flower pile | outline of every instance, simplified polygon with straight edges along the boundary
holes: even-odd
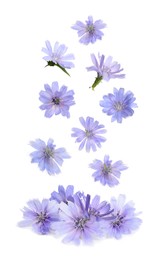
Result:
[[[100,200],[100,196],[96,195],[92,200],[90,195],[79,191],[74,194],[74,188],[72,185],[68,185],[66,189],[60,185],[58,188],[58,192],[52,191],[50,199],[43,199],[42,202],[35,199],[27,202],[27,206],[23,210],[23,214],[24,220],[18,223],[20,227],[31,227],[36,232],[40,234],[47,234],[52,233],[57,235],[62,235],[63,239],[62,241],[66,243],[71,242],[75,244],[80,244],[81,240],[85,243],[90,244],[96,239],[102,238],[108,236],[118,239],[124,234],[130,234],[139,227],[142,221],[137,217],[138,213],[135,213],[134,203],[132,201],[125,203],[125,195],[120,194],[118,199],[112,197],[110,202]]]
[[[86,244],[90,244],[97,239],[108,237],[120,239],[123,235],[131,233],[138,229],[142,221],[138,216],[141,213],[137,213],[132,201],[126,202],[126,196],[122,193],[117,198],[113,197],[109,200],[101,201],[100,195],[97,194],[93,197],[89,194],[82,191],[74,191],[74,186],[69,184],[66,188],[59,184],[58,191],[54,190],[49,197],[42,200],[35,199],[29,200],[23,210],[23,220],[17,223],[19,227],[28,227],[32,228],[34,232],[45,235],[50,234],[62,236],[62,240],[65,244],[70,242],[78,245],[82,242]],[[39,94],[39,99],[42,103],[39,108],[45,111],[44,116],[48,118],[60,115],[65,117],[70,118],[70,107],[75,105],[74,96],[75,92],[64,85],[60,87],[57,81],[53,81],[51,85],[45,83],[44,88]],[[30,153],[31,159],[31,163],[37,163],[40,171],[45,171],[50,175],[55,175],[60,173],[65,159],[72,158],[64,147],[56,148],[53,138],[49,138],[47,142],[39,139],[30,142],[30,146],[35,150]],[[111,122],[116,121],[121,124],[123,119],[133,116],[134,110],[138,105],[134,102],[136,99],[131,91],[127,91],[123,88],[118,89],[114,88],[112,93],[103,96],[103,98],[98,104],[103,108],[102,112],[111,117]],[[96,152],[97,148],[101,148],[106,139],[105,135],[107,131],[104,125],[100,123],[92,117],[88,116],[85,119],[82,115],[79,119],[82,128],[73,127],[71,135],[79,145],[79,150],[85,149],[87,153]],[[96,159],[87,166],[93,171],[92,177],[102,185],[111,188],[119,184],[122,171],[127,170],[128,167],[120,160],[113,162],[108,155],[105,154],[103,159]],[[98,54],[98,60],[92,52],[91,57],[94,66],[87,67],[86,70],[96,72],[96,77],[91,87],[93,92],[102,80],[108,81],[115,78],[120,79],[125,78],[125,74],[122,74],[123,69],[119,63],[113,60],[112,55],[105,58],[104,54]],[[47,55],[42,58],[48,63],[45,67],[50,66],[56,66],[69,76],[68,69],[72,69],[75,65],[72,61],[76,58],[71,53],[67,54],[68,47],[55,41],[54,48],[48,40],[45,42],[46,47],[41,50]],[[104,34],[101,30],[108,26],[101,20],[94,21],[91,15],[86,22],[77,21],[71,28],[77,31],[80,38],[79,42],[84,45],[93,44],[98,40],[102,40]]]

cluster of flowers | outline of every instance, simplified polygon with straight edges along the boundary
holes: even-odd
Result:
[[[72,242],[78,245],[82,241],[88,244],[92,243],[93,240],[109,236],[118,239],[124,234],[128,234],[137,229],[141,223],[141,219],[136,216],[139,215],[135,213],[134,203],[132,201],[125,203],[125,195],[120,194],[117,200],[113,197],[109,203],[106,201],[100,201],[100,196],[96,195],[92,200],[89,194],[86,195],[81,191],[74,193],[74,187],[71,185],[67,185],[66,191],[63,186],[58,186],[58,192],[52,191],[50,199],[43,199],[42,202],[35,200],[28,201],[27,206],[24,208],[23,213],[24,220],[18,223],[22,227],[31,226],[33,230],[40,234],[46,234],[51,233],[64,236],[63,241],[64,243]]]
[[[29,201],[23,211],[23,221],[19,222],[19,226],[23,227],[27,226],[31,226],[37,233],[44,234],[52,233],[64,235],[63,242],[73,242],[78,245],[82,239],[86,243],[90,243],[93,239],[107,236],[114,237],[117,239],[121,238],[122,234],[128,234],[137,229],[141,223],[141,219],[137,217],[133,202],[125,203],[125,195],[119,195],[118,199],[112,197],[110,202],[104,201],[100,202],[100,196],[96,195],[92,200],[90,195],[79,191],[74,193],[74,187],[70,184],[66,189],[60,185],[57,192],[53,191],[50,199],[43,199],[41,203],[38,199]],[[68,118],[70,117],[70,106],[75,105],[74,96],[74,91],[69,89],[65,86],[59,87],[58,82],[54,81],[50,87],[48,84],[43,85],[45,90],[40,91],[39,95],[39,99],[42,103],[40,109],[45,111],[45,117],[51,117],[60,114]],[[49,138],[47,143],[40,139],[30,142],[30,144],[35,150],[30,154],[32,163],[38,163],[38,167],[42,171],[46,170],[49,175],[58,174],[63,163],[64,159],[71,158],[66,149],[62,147],[57,149],[53,139]],[[99,105],[104,108],[102,111],[111,117],[111,122],[116,121],[122,124],[122,119],[133,115],[134,111],[133,108],[137,107],[133,93],[130,91],[125,92],[123,88],[118,89],[114,88],[114,92],[104,96]],[[85,118],[81,117],[79,119],[83,129],[73,127],[71,136],[76,138],[76,142],[80,143],[79,150],[82,150],[85,146],[86,152],[96,151],[106,139],[103,135],[106,131],[105,126],[89,116]],[[119,183],[119,179],[122,171],[128,168],[120,161],[112,163],[108,155],[105,155],[103,160],[96,159],[88,166],[95,171],[92,175],[95,181],[99,181],[103,185],[107,185],[111,188]],[[90,55],[94,66],[86,67],[87,71],[95,71],[97,75],[92,85],[92,91],[103,80],[108,81],[115,78],[124,78],[126,74],[121,74],[122,69],[119,63],[115,62],[111,56],[105,58],[105,56],[98,54],[98,61],[93,53]],[[46,48],[41,49],[47,56],[42,58],[47,62],[47,66],[56,66],[70,76],[66,69],[70,69],[74,67],[72,60],[74,60],[74,54],[66,54],[68,48],[63,44],[56,42],[53,49],[49,41],[46,41]],[[107,26],[100,20],[93,22],[93,18],[89,16],[85,24],[78,20],[71,28],[77,30],[80,38],[80,43],[87,45],[102,39],[103,33],[100,31]]]

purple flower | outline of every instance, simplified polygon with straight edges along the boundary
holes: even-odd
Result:
[[[91,203],[87,196],[91,196],[89,195],[88,195],[83,198],[84,202],[85,200],[85,205],[87,205],[88,216],[89,214],[90,218],[91,216],[95,216],[97,221],[103,220],[103,218],[108,219],[108,216],[110,220],[111,216],[110,214],[113,212],[113,209],[111,209],[110,204],[106,201],[104,201],[100,202],[100,197],[101,196],[97,195],[91,200]],[[88,200],[88,204],[87,204],[87,200]]]
[[[111,202],[111,206],[114,210],[114,212],[112,214],[114,218],[115,219],[109,220],[111,221],[106,221],[106,233],[111,237],[115,237],[113,238],[119,239],[121,238],[123,234],[129,234],[138,229],[142,221],[141,219],[136,216],[139,215],[135,213],[134,203],[131,201],[127,203],[125,203],[125,195],[119,195],[118,199],[112,198],[110,204]]]
[[[66,191],[62,185],[59,185],[58,188],[58,192],[54,191],[51,194],[51,196],[50,200],[54,200],[58,202],[59,203],[63,202],[67,204],[68,204],[68,201],[70,201],[74,202],[74,198],[73,196],[74,190],[74,186],[70,185],[67,186]]]
[[[96,146],[101,147],[101,142],[105,142],[107,140],[99,134],[103,134],[107,132],[106,131],[104,128],[104,125],[100,124],[99,123],[98,121],[94,121],[94,119],[93,118],[88,116],[86,119],[86,120],[82,117],[79,118],[80,122],[84,128],[86,130],[82,130],[78,128],[72,128],[72,131],[75,132],[71,134],[72,137],[76,137],[76,142],[81,143],[79,147],[79,150],[82,150],[86,144],[86,151],[89,152],[90,152],[91,148],[93,151],[97,151]]]
[[[112,58],[110,55],[105,61],[105,56],[103,55],[98,55],[99,63],[97,60],[94,54],[91,54],[91,58],[94,65],[95,66],[87,67],[87,71],[95,71],[97,72],[97,76],[92,86],[92,91],[104,78],[104,80],[109,81],[110,79],[119,78],[124,78],[125,76],[125,74],[118,74],[123,70],[117,62],[113,61],[112,62]]]
[[[62,86],[59,90],[59,87],[58,82],[53,82],[51,87],[47,84],[44,85],[45,91],[40,91],[39,96],[40,94],[39,100],[43,103],[40,107],[40,109],[45,110],[45,116],[49,118],[53,116],[55,113],[55,115],[62,114],[60,115],[65,116],[68,118],[70,117],[70,113],[69,112],[70,106],[74,105],[75,104],[73,94],[74,96],[74,91],[72,90],[67,91],[67,87],[66,86]]]
[[[90,198],[89,194],[86,199],[86,202],[85,207],[83,204],[78,196],[77,196],[74,203],[70,201],[69,200],[68,205],[62,201],[59,205],[60,210],[59,213],[60,221],[58,222],[53,222],[52,227],[56,233],[65,235],[62,241],[65,243],[72,242],[78,245],[82,241],[88,244],[92,243],[93,239],[103,236],[103,230],[102,232],[101,222],[97,221],[95,216],[91,215],[89,217],[88,211],[88,207],[90,199]]]
[[[104,107],[103,108],[103,112],[110,116],[112,116],[111,120],[112,122],[116,120],[117,120],[118,123],[122,123],[122,119],[133,115],[134,114],[134,110],[131,108],[135,108],[138,106],[134,102],[136,99],[131,91],[126,91],[128,92],[124,93],[124,88],[120,88],[119,90],[115,88],[114,89],[114,94],[109,93],[108,95],[103,96],[103,100],[101,101],[100,102],[100,106]]]
[[[107,185],[106,184],[111,187],[112,187],[119,184],[119,182],[117,178],[120,178],[121,172],[122,171],[127,169],[128,167],[124,165],[122,161],[118,161],[114,163],[110,160],[108,155],[106,155],[104,156],[104,160],[103,162],[99,160],[95,159],[89,166],[96,171],[91,175],[93,176],[95,181],[101,181],[99,182],[103,185]]]
[[[87,45],[90,43],[92,43],[92,44],[96,42],[96,40],[101,40],[103,35],[105,35],[101,32],[101,28],[102,29],[106,27],[106,25],[102,20],[98,20],[94,22],[93,23],[93,18],[92,16],[88,16],[88,20],[84,23],[80,21],[77,21],[76,24],[71,27],[73,29],[77,30],[78,36],[81,37],[79,41],[80,41],[80,43]]]
[[[57,66],[61,69],[67,74],[69,75],[69,74],[65,69],[65,68],[70,69],[74,67],[74,64],[69,60],[74,60],[74,55],[72,54],[65,54],[68,48],[63,44],[58,44],[60,43],[56,42],[53,49],[52,51],[52,47],[49,41],[48,40],[44,43],[46,43],[46,48],[42,48],[42,51],[48,55],[43,57],[43,58],[46,62],[47,60],[47,66]]]
[[[41,234],[47,234],[51,232],[52,230],[51,224],[56,221],[58,220],[58,207],[56,202],[55,201],[51,201],[47,199],[43,199],[41,203],[38,199],[34,199],[27,202],[27,207],[24,207],[23,212],[23,216],[24,220],[20,221],[18,224],[19,227],[32,227],[35,232]]]
[[[53,144],[54,141],[51,139],[48,140],[47,144],[43,141],[40,139],[36,139],[35,141],[31,141],[30,144],[32,147],[36,149],[36,151],[32,152],[30,155],[32,159],[31,162],[34,163],[38,163],[38,165],[41,171],[43,171],[45,170],[45,168],[49,175],[57,174],[60,173],[60,169],[59,166],[62,166],[63,162],[63,159],[70,158],[70,157],[66,151],[65,148],[61,148],[55,149],[56,145]]]

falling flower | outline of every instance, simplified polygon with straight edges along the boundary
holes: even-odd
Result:
[[[68,48],[63,44],[59,44],[59,42],[56,42],[53,49],[49,41],[48,40],[44,43],[46,43],[46,48],[42,48],[42,52],[43,52],[48,55],[43,57],[43,58],[46,62],[47,60],[47,66],[56,66],[58,67],[65,72],[65,73],[69,75],[65,68],[70,69],[74,67],[74,64],[69,60],[73,60],[75,59],[73,54],[64,54],[66,53]]]
[[[93,169],[96,170],[92,175],[93,176],[95,181],[101,181],[99,182],[103,185],[107,185],[106,184],[111,187],[115,186],[115,185],[119,184],[118,178],[120,178],[121,172],[122,171],[127,169],[128,167],[124,165],[122,161],[118,161],[114,163],[110,160],[108,155],[105,155],[104,158],[104,162],[103,162],[100,160],[95,159],[89,166]]]
[[[39,96],[40,94],[39,100],[43,103],[40,107],[40,109],[45,110],[45,116],[49,118],[53,116],[54,114],[57,115],[62,114],[60,115],[65,116],[68,118],[70,117],[70,113],[69,112],[70,106],[74,105],[75,104],[73,94],[74,96],[74,91],[72,90],[68,90],[67,92],[67,88],[66,86],[62,86],[59,90],[59,87],[58,82],[53,82],[51,87],[47,84],[44,85],[45,91],[40,91]]]
[[[92,44],[96,42],[96,40],[101,40],[103,35],[104,35],[102,31],[101,33],[101,29],[103,29],[107,26],[106,25],[102,20],[96,20],[94,23],[92,16],[88,16],[88,20],[84,23],[80,21],[78,21],[70,28],[77,30],[78,36],[81,37],[79,41],[80,41],[80,43],[87,45],[90,43],[92,43]]]
[[[134,203],[131,201],[127,203],[125,203],[125,195],[120,194],[117,200],[114,198],[112,198],[110,203],[112,208],[114,209],[113,213],[112,214],[114,218],[115,219],[109,220],[111,221],[106,221],[106,233],[109,237],[113,237],[117,239],[119,239],[121,238],[123,234],[129,234],[138,229],[142,221],[141,219],[136,216],[139,215],[135,213]]]
[[[58,202],[59,203],[63,202],[62,201],[67,204],[68,204],[68,201],[70,201],[74,202],[74,196],[73,198],[74,190],[74,186],[72,185],[68,185],[65,191],[64,187],[61,185],[59,185],[58,188],[58,192],[54,191],[51,193],[51,197],[50,200],[54,200]]]
[[[31,162],[34,163],[38,163],[39,168],[42,172],[43,171],[46,169],[49,175],[57,174],[60,173],[60,169],[59,166],[62,166],[63,162],[63,159],[70,158],[70,157],[66,151],[65,148],[61,148],[55,149],[56,145],[53,144],[54,141],[51,139],[48,140],[47,145],[46,144],[43,140],[39,139],[34,140],[36,141],[31,141],[30,144],[32,147],[36,149],[36,151],[32,152],[30,155],[32,159]]]
[[[92,90],[94,90],[97,85],[104,79],[104,80],[109,81],[110,79],[119,78],[124,78],[125,76],[125,74],[118,74],[123,70],[117,62],[111,60],[113,59],[110,55],[105,61],[105,56],[103,55],[98,55],[99,63],[94,54],[91,54],[91,58],[94,65],[95,66],[87,67],[87,71],[93,71],[97,72],[97,76],[92,86]]]
[[[59,217],[60,221],[56,222],[53,223],[52,228],[53,228],[55,233],[64,235],[64,237],[62,241],[65,243],[73,242],[73,243],[78,245],[82,241],[87,244],[90,244],[96,238],[103,236],[103,230],[102,232],[101,222],[96,220],[96,217],[92,215],[89,216],[88,211],[88,207],[90,199],[90,195],[87,195],[85,207],[81,202],[79,197],[78,199],[78,196],[74,203],[70,201],[69,201],[67,205],[66,203],[62,202],[59,204],[60,211],[59,212]]]
[[[27,202],[27,207],[24,207],[23,212],[23,216],[24,220],[20,221],[18,224],[19,227],[32,227],[35,232],[41,234],[47,234],[53,231],[51,225],[53,222],[57,221],[59,217],[58,214],[58,207],[56,202],[55,201],[51,201],[47,199],[43,199],[41,203],[38,199],[34,199]]]
[[[114,89],[114,94],[109,93],[108,95],[103,96],[103,100],[101,101],[100,102],[100,106],[104,107],[103,108],[103,112],[110,116],[112,116],[111,120],[112,122],[116,120],[117,120],[118,123],[122,123],[122,119],[133,115],[134,114],[134,110],[131,108],[135,108],[138,106],[134,102],[136,99],[131,91],[126,91],[128,92],[124,93],[124,88],[120,88],[119,90],[115,88]]]
[[[79,150],[82,150],[86,145],[86,151],[89,152],[90,152],[91,148],[93,151],[97,151],[96,146],[101,147],[101,142],[105,142],[107,140],[99,134],[103,134],[107,132],[106,131],[104,128],[104,125],[100,124],[99,123],[98,121],[94,121],[94,119],[93,118],[88,116],[86,119],[86,120],[82,117],[79,118],[80,123],[81,123],[85,130],[82,130],[78,128],[72,128],[72,131],[75,132],[71,134],[72,137],[76,137],[76,142],[80,143]]]

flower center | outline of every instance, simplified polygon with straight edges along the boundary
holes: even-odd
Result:
[[[93,136],[93,132],[90,130],[86,130],[85,128],[86,137],[90,138],[91,137]]]
[[[119,102],[115,102],[114,107],[117,111],[121,111],[125,108],[124,107],[123,103]]]
[[[112,172],[112,170],[111,165],[108,165],[104,164],[102,169],[102,173],[105,175],[107,175]]]
[[[116,220],[112,222],[112,224],[114,228],[119,227],[120,227],[123,222],[123,218],[125,217],[119,215],[118,213],[117,216]]]
[[[47,218],[46,213],[42,212],[41,211],[38,215],[37,213],[37,223],[43,223],[46,219]]]
[[[55,96],[52,100],[52,103],[56,104],[54,105],[59,105],[60,103],[60,99],[56,97]]]
[[[90,25],[88,25],[87,28],[87,32],[90,32],[88,33],[93,34],[95,30],[94,25],[92,24]]]
[[[75,220],[75,228],[78,229],[83,230],[87,221],[89,220],[85,218],[79,218]]]
[[[57,62],[58,63],[60,57],[58,56],[60,55],[58,55],[54,53],[51,55],[52,61],[54,61],[54,66]]]
[[[46,158],[54,157],[53,156],[54,153],[52,149],[51,149],[47,146],[45,149],[44,153]]]
[[[105,73],[110,74],[111,72],[111,68],[104,66],[103,69],[103,73]]]

